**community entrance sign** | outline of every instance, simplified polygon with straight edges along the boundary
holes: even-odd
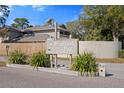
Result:
[[[78,53],[78,40],[76,39],[70,39],[58,40],[60,39],[55,40],[50,38],[51,39],[47,39],[46,45],[47,49],[46,48],[46,53],[51,55],[51,66],[52,68],[53,60],[53,56],[55,60],[55,67],[57,67],[57,55],[60,54],[64,54],[69,55],[70,65],[72,62],[72,55],[77,55]]]
[[[48,39],[47,42],[47,53],[50,54],[72,54],[76,55],[78,51],[77,48],[78,50],[77,46],[78,47],[77,43],[78,43],[77,39],[69,39],[65,40],[67,39],[63,40],[56,40]]]

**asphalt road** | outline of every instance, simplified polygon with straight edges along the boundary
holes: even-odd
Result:
[[[112,88],[116,87],[122,88],[120,87],[124,88],[124,71],[122,68],[124,68],[124,64],[106,64],[108,65],[106,66],[111,68],[107,69],[110,73],[111,71],[112,76],[109,76],[105,78],[101,77],[81,77],[71,76],[67,75],[59,74],[44,72],[40,72],[34,71],[30,69],[24,69],[5,67],[1,67],[0,70],[0,87],[11,88],[78,88],[86,88],[84,87],[93,88],[108,88],[112,87]],[[121,75],[122,73],[123,75]]]
[[[79,88],[83,88],[87,87],[90,88],[94,87],[99,88],[111,88],[117,87],[122,88],[120,87],[124,88],[124,64],[116,64],[108,63],[107,65],[106,63],[107,74],[108,72],[109,76],[105,78],[101,77],[79,77],[66,75],[53,73],[44,72],[40,72],[34,71],[30,69],[24,69],[5,67],[0,67],[0,87],[11,88],[44,88],[42,87],[49,88],[74,88],[78,87]],[[61,64],[67,65],[68,62],[62,60],[58,62],[61,66]],[[6,58],[1,56],[0,59],[1,61],[5,61],[6,59]]]

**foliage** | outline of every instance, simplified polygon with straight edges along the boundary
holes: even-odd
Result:
[[[34,53],[29,62],[30,65],[37,69],[39,68],[37,67],[50,67],[50,59],[49,55],[48,55],[44,52],[40,53],[42,52],[37,52],[39,53]]]
[[[10,11],[8,6],[4,5],[0,5],[0,27],[3,27],[5,25],[6,19],[9,15],[9,13]]]
[[[6,34],[6,32],[7,30],[3,28],[5,25],[6,20],[9,15],[9,13],[10,11],[8,6],[4,5],[0,5],[0,37],[4,37]]]
[[[24,18],[18,18],[14,19],[14,24],[13,22],[12,27],[18,28],[21,29],[19,28],[23,29],[28,27],[29,26],[29,22],[28,19]]]
[[[119,50],[119,57],[124,58],[124,52],[123,48],[120,52]]]
[[[67,29],[67,27],[63,24],[62,24],[58,26],[65,29]]]
[[[10,53],[9,56],[9,63],[16,64],[27,64],[26,59],[27,61],[27,56],[19,50],[15,50],[15,51]]]
[[[46,23],[44,24],[47,25],[54,25],[55,20],[53,19],[48,19]]]
[[[92,57],[94,56],[90,53],[86,53],[82,54],[79,54],[76,58],[74,64],[72,65],[72,69],[77,71],[80,72],[81,76],[82,75],[85,73],[87,73],[87,75],[91,75],[92,73],[96,74],[97,70],[97,66],[95,57]]]
[[[3,28],[1,29],[0,30],[0,37],[4,37],[3,38],[8,36],[8,32],[7,34],[8,30],[7,28]]]
[[[84,40],[91,41],[97,41],[101,40],[102,36],[100,34],[99,30],[95,29],[91,31],[87,31],[89,32],[85,34],[84,39]]]
[[[93,29],[95,30],[90,30],[86,32],[88,33],[85,33],[84,40],[91,41],[112,41],[113,39],[112,40],[112,35],[110,31],[108,30],[104,31],[97,29]]]
[[[75,20],[77,21],[68,22],[67,25],[67,29],[71,32],[72,38],[76,38],[80,40],[83,40],[84,32],[85,34],[83,27],[80,23],[79,20]]]
[[[111,30],[111,34],[109,35],[111,35],[113,40],[116,41],[118,41],[118,37],[123,33],[124,27],[124,6],[119,6],[113,5],[115,6],[111,5],[107,6],[108,5],[97,6],[93,5],[95,6],[85,6],[84,8],[84,12],[81,17],[80,20],[82,21],[80,21],[82,25],[86,28],[87,31],[94,31],[94,33],[92,34],[96,33],[95,31],[103,31],[105,32],[109,30],[110,32]],[[100,34],[101,36],[101,33],[99,33],[98,38]]]

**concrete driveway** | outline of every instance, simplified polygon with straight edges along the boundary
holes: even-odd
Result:
[[[45,87],[46,88],[59,88],[57,87],[66,88],[74,88],[79,87],[77,88],[82,88],[89,87],[87,88],[96,87],[100,87],[105,88],[112,87],[122,87],[124,88],[124,70],[123,72],[124,65],[124,63],[122,67],[122,64],[107,64],[107,67],[112,67],[108,69],[113,75],[105,78],[99,77],[81,77],[71,76],[67,75],[59,74],[44,72],[40,72],[34,71],[30,69],[24,69],[5,67],[0,68],[0,87],[13,88],[33,88],[31,87],[37,88],[35,87],[41,88]],[[115,76],[120,75],[117,77]],[[121,75],[122,73],[123,75]]]
[[[124,80],[124,63],[119,64],[117,63],[113,64],[115,63],[111,64],[113,63],[106,63],[106,68],[108,73],[112,75],[113,78],[121,79]]]

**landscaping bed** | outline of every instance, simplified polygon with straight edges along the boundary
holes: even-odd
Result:
[[[0,67],[6,67],[6,62],[1,62],[0,60]]]
[[[96,63],[97,61],[95,57],[94,57],[92,53],[85,53],[77,55],[74,59],[73,57],[73,62],[70,66],[70,64],[65,64],[61,66],[57,65],[58,67],[58,69],[53,69],[49,68],[52,66],[54,67],[55,63],[54,64],[52,63],[51,65],[50,59],[50,55],[49,55],[44,52],[41,53],[41,52],[34,53],[32,56],[29,56],[24,53],[20,50],[16,50],[12,52],[11,52],[8,57],[8,62],[7,66],[11,67],[24,68],[22,67],[29,68],[36,69],[38,71],[46,71],[51,72],[51,69],[52,71],[52,72],[56,73],[60,72],[58,73],[67,74],[72,74],[74,73],[75,75],[75,72],[79,74],[77,75],[84,76],[90,76],[88,77],[93,76],[93,77],[100,76],[104,76],[105,78],[105,74],[104,71],[105,73],[104,66],[105,68],[104,64],[98,64]],[[60,59],[65,61],[67,60],[65,59]],[[98,73],[103,73],[103,75],[102,75]],[[68,65],[68,67],[67,67],[64,65]],[[67,70],[64,70],[65,69]]]

